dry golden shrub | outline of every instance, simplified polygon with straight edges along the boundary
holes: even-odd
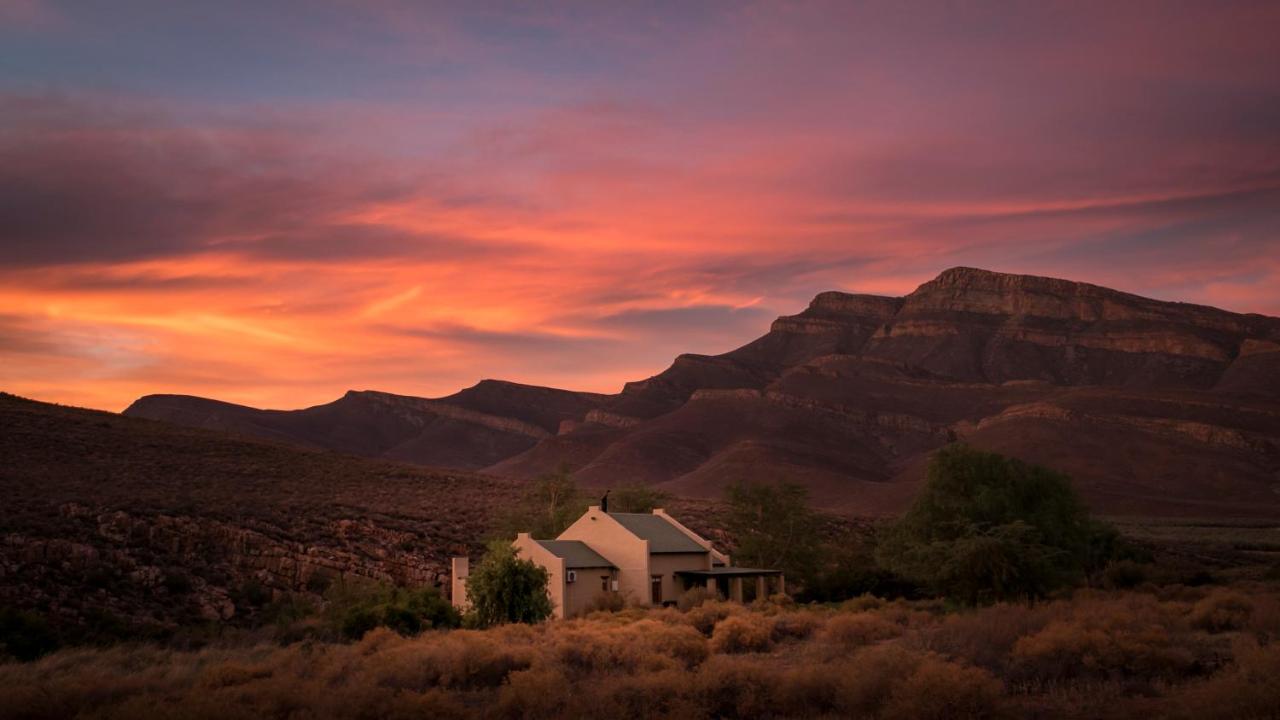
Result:
[[[533,720],[554,720],[568,716],[572,697],[572,686],[562,669],[541,666],[511,673],[506,684],[500,689],[494,710],[497,717]]]
[[[624,610],[628,605],[627,596],[620,592],[614,591],[608,591],[597,594],[587,606],[585,611],[587,615],[600,612],[609,613],[615,613]]]
[[[857,597],[844,601],[840,606],[840,611],[851,612],[861,612],[878,609],[884,606],[887,601],[870,593],[865,593]]]
[[[835,615],[827,620],[823,634],[823,639],[835,646],[844,650],[849,650],[872,644],[899,636],[903,631],[902,627],[872,612],[862,612],[850,614],[844,613]]]
[[[774,703],[779,713],[785,717],[807,718],[828,716],[836,711],[839,685],[845,673],[841,667],[826,663],[806,663],[785,671],[780,675],[774,695]]]
[[[205,669],[198,681],[199,686],[210,688],[221,688],[242,685],[257,679],[268,678],[272,676],[272,670],[259,666],[248,666],[234,662],[229,662],[224,664],[213,665]]]
[[[1071,619],[1054,621],[1035,634],[1017,639],[1010,657],[1010,674],[1018,680],[1046,682],[1082,678],[1141,678],[1174,677],[1189,670],[1196,658],[1187,647],[1175,643],[1168,629],[1133,609],[1116,606],[1099,608],[1099,615],[1078,614]]]
[[[912,674],[924,655],[892,644],[887,644],[865,648],[857,652],[848,663],[827,666],[838,675],[835,697],[835,703],[840,712],[850,717],[874,717],[888,700],[896,684]]]
[[[704,635],[711,636],[717,623],[733,615],[742,615],[750,612],[739,603],[719,601],[708,601],[690,610],[686,615],[686,621]]]
[[[767,616],[755,613],[730,616],[716,625],[710,641],[711,651],[718,653],[730,653],[763,652],[769,650],[773,644],[773,620]]]
[[[682,625],[678,626],[651,620],[637,622],[631,629],[636,643],[650,652],[675,659],[685,669],[694,668],[706,660],[710,653],[707,640],[694,628]]]
[[[750,604],[751,611],[772,615],[791,610],[796,607],[796,603],[794,599],[787,595],[781,594],[776,594],[754,599]]]
[[[893,688],[881,714],[883,720],[975,720],[1000,716],[1003,696],[1003,686],[999,680],[984,670],[948,662],[936,656],[926,656],[920,662],[913,673]]]
[[[384,643],[376,658],[361,663],[352,674],[364,674],[372,684],[382,687],[419,692],[435,687],[470,690],[498,687],[503,684],[511,673],[529,668],[533,662],[535,653],[528,645],[501,641],[501,637],[474,630],[458,630],[449,632],[431,633],[394,643]]]
[[[658,672],[616,676],[601,679],[588,685],[584,699],[589,708],[608,708],[608,714],[614,717],[639,719],[682,717],[686,718],[699,717],[700,710],[688,692],[692,676],[677,669]]]
[[[757,657],[716,655],[700,667],[691,684],[692,693],[698,704],[702,716],[727,719],[767,717],[774,714],[779,676],[776,670]]]
[[[808,639],[824,626],[824,617],[815,612],[804,610],[783,612],[773,616],[773,624],[772,633],[774,641],[781,641],[790,639],[799,640]]]
[[[1009,653],[1020,638],[1040,631],[1048,624],[1057,610],[1051,605],[1028,606],[1019,604],[1000,604],[989,607],[948,616],[935,626],[917,632],[905,640],[913,647],[938,653],[948,658],[961,660],[997,672],[1002,671],[1007,665]]]
[[[1280,642],[1280,595],[1272,594],[1258,595],[1253,598],[1254,608],[1244,628],[1254,635],[1261,641],[1265,643]]]
[[[689,626],[668,624],[653,620],[642,621],[619,627],[603,627],[590,623],[575,623],[556,630],[549,638],[553,657],[573,673],[652,672],[675,667],[688,669],[700,664],[708,655],[707,643],[701,634]]]
[[[1212,633],[1242,629],[1248,622],[1254,607],[1253,601],[1241,592],[1225,588],[1215,588],[1207,596],[1195,603],[1188,618],[1192,626]]]
[[[1251,638],[1242,636],[1233,643],[1234,663],[1205,681],[1193,685],[1170,698],[1169,716],[1192,720],[1233,720],[1251,718],[1274,718],[1280,715],[1280,644],[1261,646]]]
[[[696,587],[684,593],[677,601],[677,607],[681,612],[686,612],[700,606],[709,601],[719,599],[718,594],[709,590],[705,587]]]

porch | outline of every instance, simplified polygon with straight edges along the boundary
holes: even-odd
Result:
[[[687,589],[703,585],[710,591],[737,602],[744,602],[744,582],[754,580],[753,599],[767,597],[772,594],[785,594],[785,576],[781,570],[723,566],[705,570],[676,571],[675,575],[685,583]]]

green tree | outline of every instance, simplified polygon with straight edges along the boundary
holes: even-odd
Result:
[[[531,481],[518,501],[499,521],[500,537],[511,540],[520,532],[529,532],[534,538],[549,539],[557,536],[585,512],[588,504],[586,496],[580,491],[566,464],[562,464],[556,471],[543,474]]]
[[[375,627],[387,627],[403,635],[415,635],[427,629],[457,627],[462,622],[459,614],[436,588],[428,587],[411,589],[375,583],[335,584],[326,594],[327,605],[325,618],[330,628],[343,639],[356,640]]]
[[[734,554],[735,564],[781,569],[800,579],[810,576],[814,570],[819,545],[818,516],[808,505],[807,491],[801,486],[789,483],[771,483],[739,481],[729,486],[725,494],[730,509],[725,527],[737,542]]]
[[[639,513],[650,513],[654,509],[663,505],[671,497],[666,493],[658,489],[640,485],[624,485],[610,489],[608,499],[608,507],[610,512]]]
[[[952,444],[935,453],[928,468],[926,485],[904,517],[884,532],[876,552],[877,560],[887,569],[939,593],[968,604],[1042,596],[1056,588],[1079,580],[1100,562],[1112,540],[1105,526],[1091,519],[1064,474],[961,444]]]
[[[478,628],[507,623],[535,623],[543,621],[551,615],[553,608],[548,591],[549,575],[545,569],[528,560],[518,558],[515,549],[508,541],[496,540],[489,543],[486,554],[470,575],[466,584],[467,599],[471,607],[468,620]]]

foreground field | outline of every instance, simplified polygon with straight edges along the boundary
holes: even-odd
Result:
[[[352,644],[229,641],[192,652],[146,645],[61,651],[33,663],[0,665],[0,716],[8,718],[363,718],[436,717],[551,718],[607,714],[613,717],[874,717],[883,718],[1106,717],[1275,718],[1280,699],[1280,586],[1257,583],[1233,588],[1152,587],[1117,592],[1077,591],[1072,597],[1030,606],[1004,605],[951,613],[938,603],[885,602],[868,596],[834,607],[797,607],[785,601],[760,603],[751,608],[713,601],[685,610],[632,610],[540,625],[432,632],[409,638],[379,628]]]

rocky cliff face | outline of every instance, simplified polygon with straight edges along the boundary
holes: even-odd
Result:
[[[680,492],[713,496],[734,479],[787,477],[806,483],[823,504],[859,512],[890,512],[902,506],[918,478],[924,454],[950,440],[961,439],[1055,465],[1075,474],[1088,499],[1101,509],[1137,513],[1280,515],[1280,374],[1280,319],[1149,299],[1083,283],[955,267],[901,299],[823,292],[799,315],[779,318],[764,337],[726,355],[698,359],[696,372],[683,357],[661,375],[630,386],[605,408],[630,410],[634,421],[607,435],[593,434],[591,421],[489,470],[524,477],[567,459],[583,480],[604,485],[638,478]]]

